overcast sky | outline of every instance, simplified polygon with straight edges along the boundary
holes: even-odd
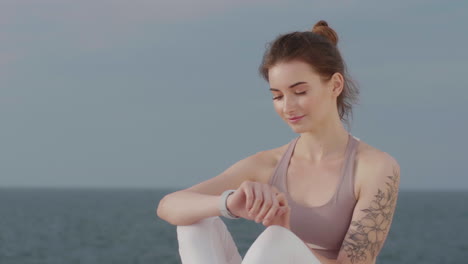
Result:
[[[184,188],[215,176],[239,160],[260,151],[281,146],[297,136],[275,113],[267,83],[256,73],[266,44],[280,34],[308,30],[320,19],[326,20],[339,34],[339,48],[351,74],[361,89],[360,105],[356,105],[350,133],[371,145],[392,155],[401,165],[401,189],[468,189],[468,107],[468,66],[467,1],[342,1],[202,0],[153,1],[91,0],[70,1],[60,0],[1,0],[0,8],[0,187],[18,186],[39,187],[161,187]]]

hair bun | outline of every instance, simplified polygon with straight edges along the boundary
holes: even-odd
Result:
[[[328,27],[328,23],[324,20],[322,20],[318,21],[314,26],[313,29],[315,29],[315,28],[320,26],[324,26]]]
[[[314,33],[315,33],[324,37],[334,45],[336,46],[338,42],[338,36],[336,32],[331,28],[329,27],[327,22],[324,20],[320,20],[314,25],[311,31]]]

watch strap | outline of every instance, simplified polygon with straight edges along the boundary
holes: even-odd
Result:
[[[228,210],[227,205],[227,200],[228,196],[235,192],[237,190],[225,190],[221,195],[219,202],[219,209],[222,216],[231,219],[236,219],[240,218],[240,217],[233,214]]]

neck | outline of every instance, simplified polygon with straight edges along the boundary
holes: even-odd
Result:
[[[326,160],[335,159],[343,156],[348,142],[349,133],[342,125],[341,121],[333,122],[327,124],[320,124],[320,130],[309,131],[302,133],[296,144],[294,155],[302,159],[310,161],[312,163],[318,164]]]

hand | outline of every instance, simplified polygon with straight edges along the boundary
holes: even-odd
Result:
[[[290,211],[284,194],[280,193],[276,187],[266,184],[249,181],[244,181],[236,191],[228,197],[227,204],[228,210],[235,215],[264,224],[266,226],[271,225],[273,220],[277,225],[289,226],[289,214],[283,215]]]
[[[279,225],[291,230],[290,225],[290,211],[291,211],[284,193],[279,193],[276,198],[278,199],[280,206],[281,206],[285,208],[284,212],[281,212],[278,214],[269,222],[267,224],[263,223],[266,227],[273,225]]]

